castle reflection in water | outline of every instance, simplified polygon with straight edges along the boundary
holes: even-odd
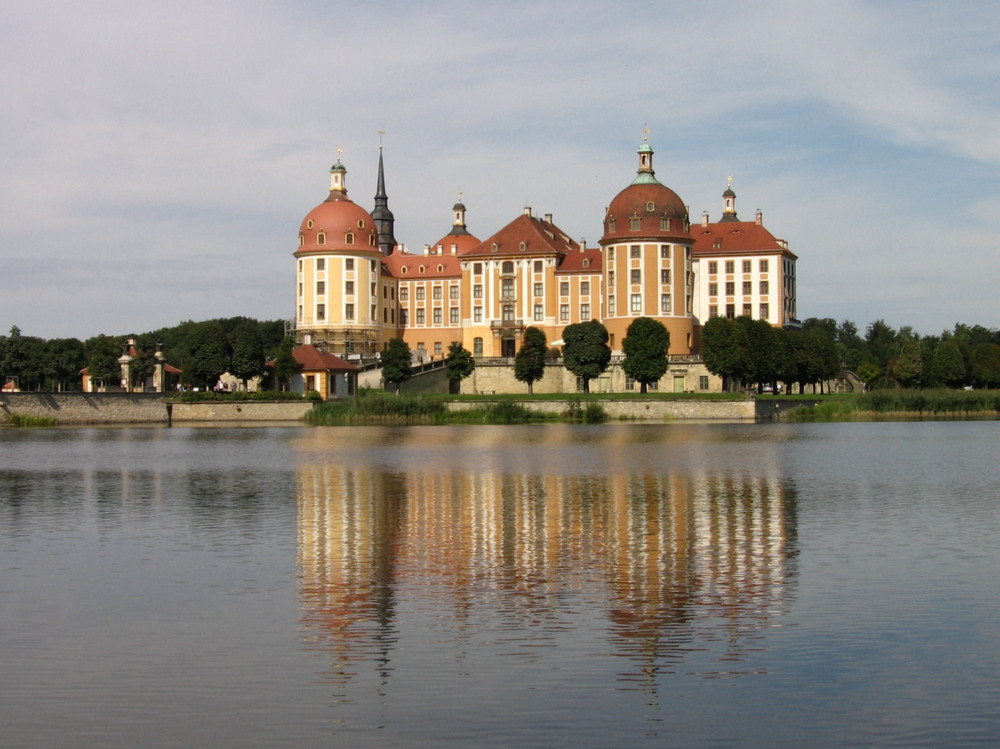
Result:
[[[297,472],[300,593],[306,645],[330,655],[330,679],[347,679],[365,662],[388,662],[406,619],[460,642],[471,641],[478,626],[543,645],[574,625],[582,610],[599,619],[611,654],[626,656],[634,675],[672,671],[691,651],[715,648],[732,674],[783,615],[794,576],[794,499],[775,471],[665,471],[576,476],[494,470],[390,470],[384,466],[304,465]]]

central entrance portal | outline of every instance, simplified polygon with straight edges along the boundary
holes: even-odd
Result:
[[[507,358],[512,358],[516,356],[516,342],[514,336],[506,336],[501,339],[501,356]]]

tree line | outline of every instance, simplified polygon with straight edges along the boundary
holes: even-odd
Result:
[[[0,384],[14,378],[21,391],[78,391],[82,389],[81,371],[86,367],[93,379],[115,385],[120,384],[121,370],[118,360],[124,352],[127,339],[134,339],[135,355],[131,366],[133,386],[140,386],[153,373],[155,352],[159,349],[168,363],[182,370],[181,383],[191,387],[212,388],[227,371],[245,382],[251,378],[265,374],[265,363],[279,354],[284,337],[284,320],[258,321],[244,316],[199,322],[185,321],[178,325],[135,335],[98,335],[82,341],[75,338],[44,339],[23,334],[20,328],[14,325],[6,336],[0,336]]]

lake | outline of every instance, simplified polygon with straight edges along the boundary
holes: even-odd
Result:
[[[1000,421],[815,424],[640,424],[354,428],[100,428],[0,430],[0,745],[8,747],[348,746],[352,747],[865,746],[993,746],[1000,740]]]

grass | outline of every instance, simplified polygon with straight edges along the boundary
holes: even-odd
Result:
[[[942,417],[991,416],[1000,415],[1000,391],[992,390],[970,391],[942,389],[921,390],[887,389],[871,391],[851,396],[833,396],[812,407],[799,408],[788,412],[788,419],[800,421],[868,419],[888,416],[903,417]]]
[[[18,413],[10,413],[7,418],[5,426],[18,428],[49,427],[56,426],[58,422],[55,417],[41,416],[35,416]]]

